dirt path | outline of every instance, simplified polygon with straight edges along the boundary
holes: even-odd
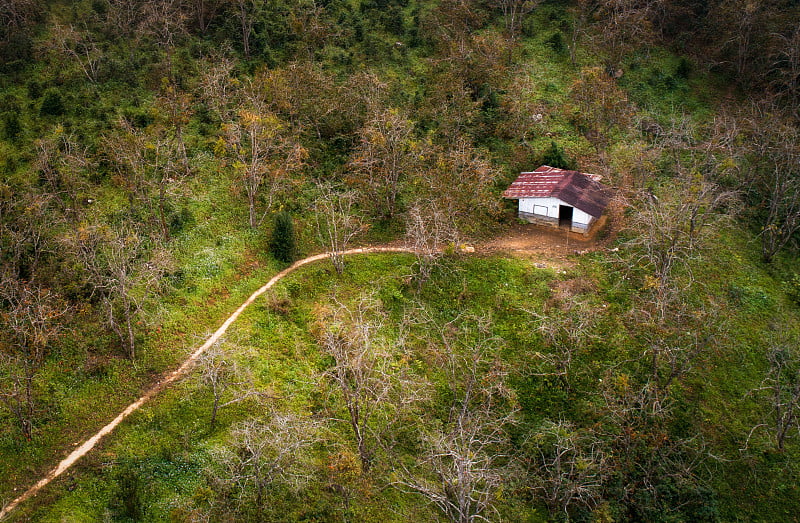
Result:
[[[312,262],[328,258],[328,253],[323,253],[298,261],[288,268],[278,273],[263,286],[256,291],[232,314],[225,321],[208,339],[189,356],[179,368],[167,375],[148,390],[137,400],[126,408],[115,418],[71,453],[43,478],[21,495],[0,510],[0,521],[4,518],[21,503],[34,496],[44,487],[67,470],[82,457],[92,450],[102,438],[110,433],[129,415],[138,409],[154,396],[173,382],[187,374],[203,353],[217,341],[249,305],[281,279],[300,267]],[[411,248],[401,247],[373,247],[348,250],[342,253],[346,255],[363,253],[386,252],[415,252]]]
[[[129,415],[138,409],[165,388],[188,373],[203,353],[217,341],[249,305],[281,279],[300,267],[328,257],[329,253],[322,253],[299,261],[277,274],[255,292],[199,347],[186,359],[182,365],[159,381],[109,423],[78,447],[37,483],[0,510],[0,521],[4,518],[21,503],[34,496],[44,487],[67,470],[82,457],[92,450],[102,438],[110,433]],[[529,225],[514,225],[499,238],[477,243],[477,251],[482,253],[505,252],[533,260],[544,266],[559,268],[570,266],[568,256],[593,249],[597,243],[591,238],[588,239],[580,235],[560,230],[542,228]],[[411,248],[399,246],[358,248],[345,251],[345,255],[380,252],[415,252]]]

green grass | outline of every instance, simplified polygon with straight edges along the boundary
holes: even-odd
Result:
[[[320,307],[328,307],[333,296],[346,302],[357,298],[367,288],[375,289],[389,310],[398,313],[420,300],[444,318],[460,313],[485,313],[492,310],[499,335],[515,333],[521,318],[516,306],[523,298],[533,307],[549,294],[547,284],[553,277],[550,271],[540,270],[525,262],[492,258],[450,260],[434,284],[424,287],[421,293],[402,282],[411,271],[413,256],[377,254],[349,257],[345,275],[338,278],[327,261],[302,268],[278,284],[272,293],[276,297],[265,296],[244,313],[226,336],[236,360],[250,368],[258,386],[271,392],[273,407],[305,413],[319,409],[322,399],[314,376],[327,365],[311,335]],[[49,501],[22,507],[15,517],[49,521],[76,518],[98,519],[114,509],[120,470],[133,470],[147,486],[142,495],[147,497],[145,521],[169,520],[174,511],[202,509],[206,467],[211,458],[212,449],[223,441],[231,424],[253,415],[253,403],[242,403],[221,410],[217,429],[209,431],[210,393],[192,375],[135,413],[71,472],[48,489],[42,498]],[[382,479],[373,484],[359,487],[350,509],[361,520],[398,519],[395,509],[427,522],[432,515],[422,516],[420,498],[392,490],[376,493]],[[349,446],[346,427],[334,427],[333,442],[318,450],[321,464],[333,450]],[[336,496],[322,490],[317,501],[334,514],[341,510]],[[512,504],[503,509],[514,515],[523,509]],[[508,360],[518,358],[519,348],[509,348]]]

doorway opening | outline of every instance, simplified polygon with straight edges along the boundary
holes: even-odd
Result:
[[[560,205],[559,208],[559,228],[565,228],[569,230],[572,224],[574,208],[570,206]]]

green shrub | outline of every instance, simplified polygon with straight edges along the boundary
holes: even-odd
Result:
[[[115,478],[116,488],[110,502],[110,509],[119,517],[139,521],[145,513],[144,492],[144,483],[140,477],[139,473],[131,464],[126,464],[121,466],[120,470],[116,473]]]
[[[577,168],[577,165],[574,159],[566,155],[565,151],[557,143],[553,141],[550,147],[541,158],[540,164],[563,169],[573,170]]]
[[[294,260],[296,252],[295,237],[292,217],[289,212],[283,211],[276,215],[270,248],[274,257],[278,260],[286,263],[290,263]]]
[[[7,113],[4,118],[4,135],[6,139],[12,142],[16,140],[22,131],[22,127],[18,115],[15,113]]]
[[[562,34],[560,31],[556,31],[549,37],[545,40],[545,44],[553,50],[558,53],[563,53],[566,49],[566,45]]]
[[[64,114],[65,109],[62,97],[59,91],[55,89],[48,89],[44,95],[40,107],[40,116],[59,116]]]

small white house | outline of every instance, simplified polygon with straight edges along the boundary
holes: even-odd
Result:
[[[506,198],[519,200],[519,217],[529,222],[558,227],[565,227],[572,231],[587,234],[592,224],[601,217],[609,201],[608,188],[599,182],[600,176],[546,166],[542,166],[532,172],[523,172],[502,195]]]

